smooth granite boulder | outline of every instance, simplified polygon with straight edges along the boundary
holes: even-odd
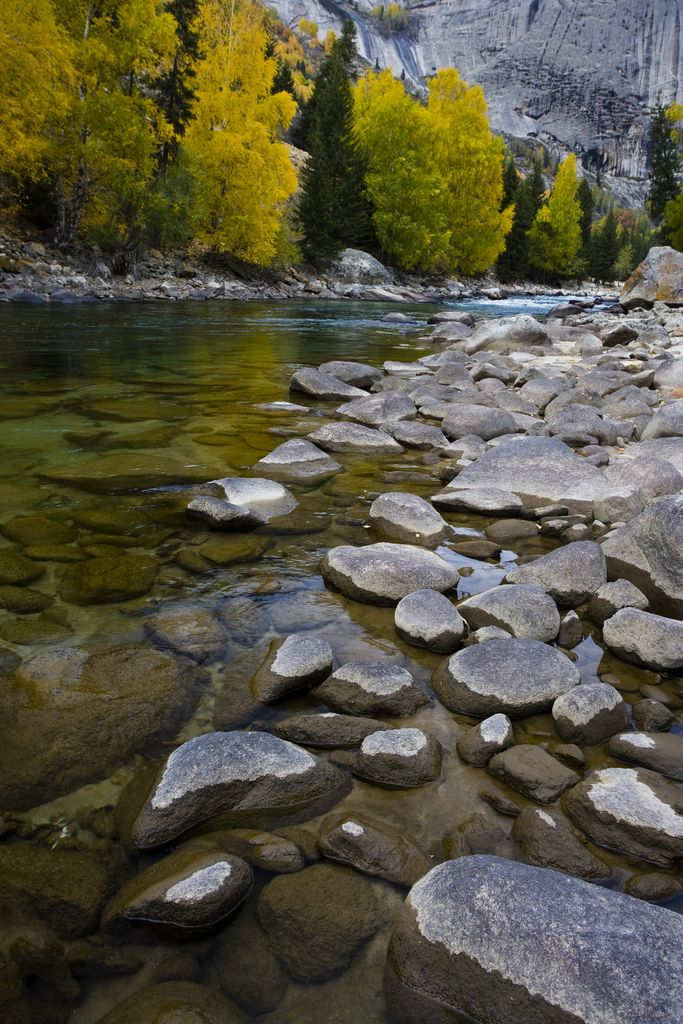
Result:
[[[494,351],[502,347],[514,349],[519,345],[546,346],[550,344],[550,339],[544,326],[530,314],[518,314],[518,315],[496,319],[480,321],[473,334],[467,347],[468,355],[483,349]]]
[[[298,503],[291,493],[280,482],[265,478],[230,477],[217,479],[209,482],[217,485],[222,489],[227,501],[260,513],[269,519],[275,516],[283,515],[293,510]]]
[[[197,520],[211,529],[239,530],[256,528],[263,525],[267,522],[267,518],[260,512],[213,497],[207,496],[200,496],[189,503],[186,509],[187,515],[191,518]]]
[[[542,804],[553,803],[564,792],[579,781],[577,774],[552,757],[540,745],[518,744],[494,755],[488,763],[488,771],[530,799]]]
[[[360,389],[367,390],[384,377],[381,369],[362,363],[340,360],[323,363],[318,368],[319,372],[330,375],[347,384]]]
[[[310,442],[300,438],[293,438],[280,445],[254,465],[253,471],[277,481],[283,481],[317,483],[322,482],[339,472],[343,467]]]
[[[506,715],[498,713],[488,718],[468,730],[459,737],[456,746],[458,754],[463,761],[477,767],[484,767],[493,755],[513,746],[516,742],[511,722]]]
[[[366,737],[372,733],[391,728],[376,719],[339,714],[332,711],[318,714],[300,714],[279,722],[275,725],[275,732],[282,738],[301,745],[329,749],[345,749],[359,746]]]
[[[590,600],[588,606],[588,614],[591,620],[601,626],[620,609],[630,607],[645,611],[649,605],[647,598],[635,585],[626,580],[621,579],[603,584],[596,592]]]
[[[629,726],[628,708],[618,691],[607,683],[596,682],[582,685],[557,698],[553,705],[552,712],[558,734],[565,742],[583,746],[594,746],[603,742],[611,736]]]
[[[442,419],[442,430],[446,437],[451,441],[467,435],[476,435],[487,441],[498,436],[515,432],[515,424],[511,413],[499,408],[490,408],[475,404],[459,404]]]
[[[619,487],[634,487],[639,489],[647,500],[683,491],[683,475],[669,462],[662,458],[638,456],[631,458],[625,458],[610,462],[603,472],[612,485]],[[640,445],[634,451],[640,452]]]
[[[559,872],[523,864],[500,857],[477,855],[441,863],[413,887],[396,919],[388,952],[385,980],[389,1019],[395,1024],[451,1024],[456,1021],[489,1022],[497,1024],[680,1024],[683,1019],[683,983],[681,979],[683,928],[681,916]]]
[[[590,599],[606,581],[607,572],[603,548],[593,541],[580,541],[557,549],[531,562],[511,570],[506,576],[504,582],[514,584],[532,584],[540,587],[562,607],[575,607]]]
[[[416,419],[417,411],[415,404],[407,395],[397,391],[389,391],[380,393],[364,398],[358,398],[339,407],[336,411],[344,420],[351,420],[372,427],[382,428],[387,421]]]
[[[394,828],[383,823],[371,822],[361,817],[342,816],[326,823],[318,841],[318,846],[324,857],[354,868],[364,874],[382,878],[399,885],[410,886],[429,871],[432,865],[431,859],[421,850],[403,836]]]
[[[675,724],[676,718],[669,709],[657,699],[646,698],[635,703],[632,707],[632,715],[637,729],[643,732],[665,732]]]
[[[425,647],[438,653],[447,653],[456,649],[468,630],[467,624],[453,604],[445,595],[430,589],[420,589],[402,599],[397,605],[394,618],[396,631],[401,638],[413,646]]]
[[[550,710],[556,698],[577,686],[580,680],[579,670],[564,654],[538,641],[511,638],[491,640],[464,648],[441,663],[432,675],[432,685],[439,699],[451,712],[483,718],[498,713],[506,714],[511,718],[520,718]]]
[[[454,511],[471,512],[492,516],[519,513],[523,510],[523,503],[517,495],[511,492],[506,492],[494,487],[485,488],[477,487],[463,488],[460,484],[460,475],[449,486],[431,498],[433,504],[437,507]]]
[[[435,546],[452,534],[452,528],[428,502],[414,494],[398,492],[388,492],[375,499],[370,507],[369,520],[380,532],[394,540],[428,546]]]
[[[610,877],[611,872],[607,865],[588,850],[575,832],[567,818],[556,808],[543,809],[526,805],[513,823],[512,836],[520,847],[527,863],[587,879],[602,879]]]
[[[384,606],[394,606],[404,597],[421,588],[433,589],[443,593],[454,591],[459,583],[459,575],[456,569],[437,554],[409,544],[379,543],[361,547],[344,545],[331,549],[322,560],[320,570],[325,581],[347,597],[360,602]]]
[[[458,610],[472,631],[491,625],[504,629],[514,637],[547,642],[555,640],[560,627],[560,618],[555,602],[541,587],[529,584],[495,587],[472,597],[458,605]]]
[[[683,857],[683,793],[657,773],[643,768],[606,768],[591,772],[588,778],[572,788],[564,798],[564,809],[574,824],[595,843],[666,867]]]
[[[359,716],[409,717],[430,702],[423,690],[416,685],[411,674],[404,668],[388,663],[366,661],[348,663],[335,671],[314,691],[315,697],[328,706]]]
[[[385,432],[367,427],[357,423],[344,422],[326,424],[308,435],[308,440],[314,443],[325,451],[376,455],[380,456],[401,454],[403,447],[391,436]]]
[[[420,729],[407,728],[376,732],[365,738],[356,759],[355,772],[363,778],[393,788],[413,788],[422,786],[438,779],[441,773],[442,748],[440,743],[432,737],[427,737]]]
[[[607,747],[607,753],[616,759],[648,769],[677,780],[683,780],[683,736],[671,733],[624,732],[612,737]]]
[[[656,671],[669,672],[679,669],[683,664],[683,622],[630,607],[619,610],[603,623],[603,637],[610,650],[623,660]]]
[[[606,561],[609,580],[625,579],[634,584],[648,599],[653,609],[683,619],[683,496],[678,495],[657,501],[604,541],[602,547]]]
[[[250,690],[254,698],[262,702],[277,700],[288,693],[319,682],[326,678],[332,670],[333,656],[329,643],[323,637],[302,633],[296,633],[289,636],[273,640],[263,663],[251,679]]]
[[[432,425],[410,420],[399,420],[395,421],[388,421],[383,424],[384,431],[389,434],[401,445],[408,448],[428,451],[444,449],[447,445],[448,440],[440,429]]]
[[[289,386],[291,391],[305,393],[326,401],[345,401],[366,396],[366,392],[359,388],[343,382],[340,378],[329,373],[307,367],[296,371],[291,377]]]
[[[129,792],[121,808],[121,829],[124,835],[140,849],[156,847],[169,842],[201,822],[203,830],[237,827],[270,827],[272,822],[286,823],[294,816],[302,820],[320,813],[340,798],[345,778],[336,767],[313,756],[298,746],[264,732],[213,732],[196,737],[179,746],[157,771],[141,771],[129,785]]]
[[[681,304],[681,281],[683,273],[683,257],[680,253],[668,246],[654,246],[648,253],[645,259],[633,272],[623,286],[620,297],[620,302],[625,309],[631,309],[639,306],[650,310],[657,300],[677,306]]]

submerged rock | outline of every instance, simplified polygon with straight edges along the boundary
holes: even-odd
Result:
[[[146,630],[156,645],[162,648],[170,648],[199,662],[203,661],[209,657],[216,657],[226,653],[228,638],[221,624],[210,607],[197,603],[177,603],[168,606],[149,619],[146,625]]]
[[[438,653],[446,653],[456,649],[467,632],[467,624],[453,604],[445,595],[430,589],[420,589],[403,598],[397,605],[394,618],[396,631],[401,638],[411,645],[423,647]]]
[[[361,818],[340,817],[326,825],[317,844],[324,857],[352,867],[364,874],[382,878],[400,885],[411,886],[431,869],[431,860],[426,854],[391,827]]]
[[[45,567],[34,562],[17,553],[5,549],[0,552],[0,584],[15,586],[22,586],[38,579],[44,575]]]
[[[381,715],[391,717],[409,717],[430,702],[423,690],[416,685],[410,673],[406,669],[390,664],[370,661],[349,663],[332,673],[328,679],[314,691],[316,698],[329,706],[360,716]]]
[[[25,516],[11,520],[0,527],[0,533],[11,541],[22,546],[37,545],[59,545],[73,543],[79,536],[77,530],[55,521],[37,516]]]
[[[46,470],[42,474],[46,479],[97,493],[112,494],[125,494],[132,490],[201,483],[217,475],[216,467],[199,465],[189,459],[185,462],[167,457],[133,453],[108,455],[70,466]]]
[[[533,1022],[591,1024],[628,1021],[634,1024],[680,1021],[683,925],[680,916],[554,871],[517,863],[501,857],[471,856],[440,864],[414,886],[397,917],[387,957],[385,987],[391,1024],[426,1024],[431,1021],[464,1019],[522,1024]]]
[[[320,570],[326,582],[342,592],[345,596],[357,601],[384,606],[393,606],[409,594],[421,588],[429,588],[443,593],[456,590],[460,576],[456,569],[435,553],[409,544],[378,543],[359,548],[344,545],[331,549],[322,560]]]
[[[213,988],[187,981],[169,981],[139,989],[100,1019],[97,1024],[175,1024],[180,1021],[205,1024],[247,1024],[248,1020],[233,1003],[220,992]]]
[[[286,994],[288,981],[286,973],[273,954],[268,939],[256,920],[241,914],[220,936],[214,943],[210,963],[210,970],[223,991],[246,1013],[252,1018],[275,1010]]]
[[[59,595],[65,602],[82,606],[113,603],[124,601],[141,596],[149,591],[157,575],[158,564],[154,556],[134,555],[112,557],[98,557],[66,567],[59,583]]]
[[[356,759],[355,770],[363,778],[396,788],[410,788],[422,786],[437,779],[441,772],[442,747],[434,738],[428,737],[418,728],[388,730],[374,733],[364,739]]]
[[[332,670],[333,656],[329,643],[321,637],[300,633],[273,640],[266,658],[251,680],[250,689],[255,699],[265,702],[279,699],[289,692],[310,686],[326,678]]]

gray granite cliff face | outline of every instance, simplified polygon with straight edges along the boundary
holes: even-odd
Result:
[[[477,82],[484,88],[492,129],[521,137],[531,135],[561,151],[573,151],[595,171],[599,159],[603,172],[641,178],[647,174],[646,138],[648,109],[661,89],[664,102],[683,99],[683,56],[681,46],[683,0],[636,0],[628,6],[600,0],[424,0],[406,6],[411,17],[408,31],[392,33],[377,18],[371,17],[369,0],[358,0],[358,11],[349,3],[332,0],[275,0],[279,15],[293,28],[303,16],[318,23],[321,40],[330,27],[339,34],[342,18],[352,17],[357,26],[360,55],[400,74],[402,69],[414,84],[440,66],[453,65],[469,83]]]

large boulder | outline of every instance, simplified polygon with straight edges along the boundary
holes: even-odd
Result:
[[[355,763],[355,771],[362,777],[392,788],[413,788],[422,786],[439,778],[441,772],[442,752],[441,744],[434,737],[427,737],[421,730],[414,728],[377,731],[364,739]]]
[[[599,682],[582,685],[557,698],[553,705],[552,712],[558,734],[566,743],[591,746],[597,745],[623,729],[628,728],[629,722],[628,708],[618,691],[609,684]]]
[[[308,482],[312,484],[322,482],[340,471],[342,466],[329,457],[326,453],[307,440],[298,437],[285,442],[255,464],[252,470],[276,481]]]
[[[604,541],[602,547],[606,560],[609,579],[614,580],[623,578],[634,584],[648,599],[654,609],[683,619],[683,497],[678,495],[657,501]]]
[[[588,606],[588,614],[591,620],[601,626],[617,612],[622,608],[630,607],[644,610],[648,608],[649,602],[645,596],[640,590],[627,580],[615,580],[604,584],[599,588],[590,600]]]
[[[461,1020],[515,1024],[644,1024],[681,1022],[683,921],[679,915],[546,868],[534,867],[499,857],[476,855],[442,863],[414,885],[396,919],[388,952],[385,986],[391,1024],[422,1024]]]
[[[525,796],[539,803],[546,804],[555,802],[564,791],[578,783],[578,777],[575,772],[565,766],[546,752],[541,746],[534,744],[518,744],[494,755],[488,763],[488,771]]]
[[[493,588],[470,598],[460,604],[458,610],[473,632],[484,626],[494,625],[504,629],[514,637],[549,642],[554,641],[560,628],[560,617],[554,600],[539,586],[526,584]]]
[[[620,298],[621,305],[628,309],[638,306],[650,309],[656,301],[662,301],[673,307],[683,306],[683,255],[668,246],[655,246],[649,252],[645,259],[634,271],[623,286]]]
[[[505,576],[505,582],[518,585],[531,584],[540,587],[562,607],[575,607],[590,599],[606,581],[605,555],[600,545],[591,541],[580,541],[557,549],[542,557],[512,570]]]
[[[670,672],[683,667],[683,623],[678,621],[631,607],[625,607],[616,612],[613,616],[605,621],[603,627],[603,637],[610,650],[623,660],[655,671]]]
[[[445,593],[456,590],[459,580],[459,575],[456,569],[435,553],[413,545],[388,543],[378,543],[362,547],[344,545],[331,549],[322,560],[320,570],[325,581],[347,597],[360,602],[384,606],[394,606],[403,598],[418,589],[426,588]]]
[[[346,248],[341,253],[331,264],[329,272],[329,278],[343,284],[385,285],[393,283],[390,272],[375,258],[365,251]]]
[[[158,564],[155,558],[149,555],[118,556],[89,558],[85,561],[67,566],[61,577],[58,590],[60,596],[65,602],[82,606],[115,603],[141,596],[149,591],[156,577],[158,570]]]
[[[645,427],[641,435],[642,440],[665,437],[683,437],[683,401],[672,401],[659,408],[654,414]]]
[[[452,528],[428,502],[416,495],[400,492],[389,492],[381,495],[373,501],[369,511],[369,522],[382,533],[393,540],[428,546],[435,546],[453,533]]]
[[[312,368],[306,367],[296,371],[291,377],[289,386],[290,391],[301,392],[326,401],[347,401],[365,396],[366,392],[359,388],[346,383],[329,373],[322,372]]]
[[[0,810],[23,810],[60,796],[88,783],[98,781],[133,759],[136,754],[154,755],[191,715],[210,676],[191,661],[144,645],[119,643],[48,649],[29,659],[11,675],[4,678],[0,702],[3,725],[3,763],[0,772]]]
[[[604,471],[606,478],[616,487],[627,487],[640,489],[646,500],[683,491],[683,475],[669,462],[664,459],[638,456],[638,457],[611,461]],[[640,452],[640,445],[635,450]]]
[[[611,872],[607,865],[588,850],[574,831],[568,819],[557,809],[525,806],[515,821],[512,830],[512,836],[520,847],[527,863],[564,872],[579,877],[591,879],[602,879],[610,877]]]
[[[564,809],[575,825],[597,844],[664,866],[683,858],[683,795],[679,789],[664,780],[660,774],[646,769],[605,768],[591,773],[588,778],[572,788],[564,798]]]
[[[297,503],[291,492],[285,488],[282,484],[270,479],[262,478],[230,477],[213,480],[209,482],[221,488],[227,501],[261,513],[267,518],[283,515],[293,510]]]
[[[432,675],[432,685],[440,701],[452,712],[484,718],[500,712],[512,718],[520,718],[550,710],[556,698],[576,687],[580,680],[579,670],[564,654],[537,640],[509,639],[496,639],[466,647],[441,663]]]
[[[467,354],[473,354],[485,348],[492,351],[497,348],[508,347],[514,349],[520,346],[533,345],[550,345],[550,339],[544,327],[535,318],[528,314],[521,314],[514,316],[491,320],[486,320],[478,325],[467,344]]]
[[[333,376],[347,384],[360,389],[366,390],[383,379],[383,373],[381,369],[366,364],[349,361],[335,361],[322,363],[317,370],[321,372]]]
[[[548,437],[523,437],[502,442],[462,470],[458,477],[458,486],[463,487],[495,488],[515,493],[531,505],[542,505],[555,502],[572,503],[579,508],[590,509],[593,500],[605,487],[605,478],[600,470],[572,453],[571,449],[561,441]]]
[[[325,809],[329,798],[333,804],[341,794],[344,778],[336,767],[311,755],[298,746],[267,733],[234,731],[206,734],[193,738],[177,748],[156,772],[141,771],[131,784],[120,810],[122,830],[126,838],[141,849],[159,846],[174,839],[196,825],[210,821],[212,829],[253,826],[267,828],[272,820],[285,824],[293,816],[311,817]]]
[[[402,446],[390,435],[381,431],[350,422],[328,423],[308,435],[308,439],[325,451],[378,455],[399,455],[403,450]]]

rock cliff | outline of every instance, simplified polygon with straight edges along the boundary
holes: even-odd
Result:
[[[320,39],[330,27],[338,32],[343,19],[351,16],[357,25],[360,54],[370,61],[406,74],[415,84],[441,65],[454,65],[466,80],[483,85],[494,130],[520,137],[529,135],[561,150],[573,150],[588,168],[627,177],[644,177],[647,173],[646,135],[648,109],[661,89],[664,101],[683,100],[683,56],[681,48],[683,0],[637,0],[619,5],[602,0],[423,0],[406,5],[410,16],[409,29],[395,33],[371,13],[368,0],[355,4],[333,0],[275,0],[279,14],[293,28],[303,16],[318,23]]]

